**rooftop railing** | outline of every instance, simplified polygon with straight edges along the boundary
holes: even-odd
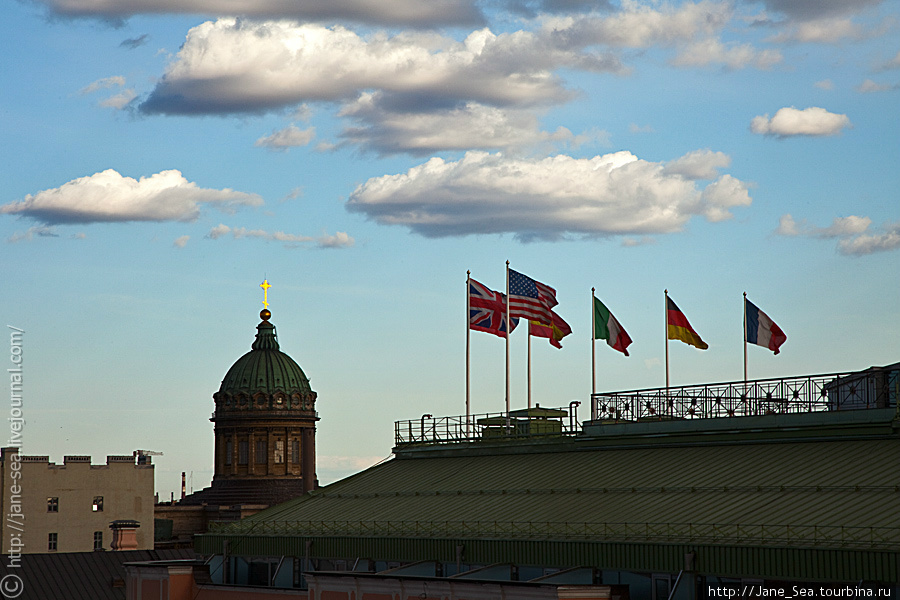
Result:
[[[580,403],[574,402],[567,408],[547,408],[539,407],[504,413],[488,413],[465,416],[434,417],[430,415],[424,415],[419,419],[395,422],[395,442],[396,446],[412,444],[445,444],[472,441],[508,441],[514,439],[555,437],[573,435],[579,430],[577,415],[577,407]]]
[[[863,371],[662,388],[655,388],[595,394],[591,396],[590,419],[605,421],[656,421],[871,409],[897,407],[900,394],[900,368],[894,365],[890,367],[876,367]],[[424,445],[515,440],[571,436],[579,433],[578,402],[573,402],[566,408],[535,408],[503,413],[489,413],[467,416],[432,417],[429,413],[418,419],[395,422],[395,443],[398,447],[413,444]]]
[[[863,410],[867,409],[897,407],[897,399],[900,392],[900,369],[874,368],[861,372],[826,374],[787,378],[778,378],[699,385],[592,394],[593,411],[592,415],[595,419],[622,421],[711,418],[830,411]]]

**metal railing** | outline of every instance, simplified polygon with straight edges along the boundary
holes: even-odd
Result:
[[[657,388],[593,394],[592,401],[597,418],[603,420],[654,420],[707,418],[829,411],[862,410],[866,409],[896,407],[900,384],[900,370],[874,368],[866,371],[785,378],[780,378],[663,388]]]
[[[684,523],[570,522],[457,521],[420,520],[413,521],[264,521],[224,524],[210,528],[210,534],[279,535],[447,538],[457,539],[471,536],[483,539],[552,541],[563,540],[662,542],[755,545],[847,547],[900,549],[900,527],[785,524]]]
[[[558,412],[558,415],[537,417],[531,416],[516,416],[516,410],[508,416],[504,413],[486,413],[467,416],[434,417],[430,415],[424,415],[420,419],[395,421],[395,445],[424,444],[445,444],[476,441],[507,441],[516,439],[557,437],[575,435],[579,429],[575,407],[555,409],[538,409],[549,412]]]

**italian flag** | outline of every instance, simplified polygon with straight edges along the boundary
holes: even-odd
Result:
[[[629,356],[627,348],[632,342],[630,337],[618,321],[600,300],[594,297],[594,339],[606,339],[609,346],[616,350],[622,352],[625,356]]]

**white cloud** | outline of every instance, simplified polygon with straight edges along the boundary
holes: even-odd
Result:
[[[292,124],[281,130],[273,132],[271,135],[259,138],[255,143],[255,146],[262,147],[266,147],[273,150],[286,150],[292,147],[307,146],[315,136],[315,128],[313,127],[303,130]]]
[[[870,79],[866,79],[863,83],[857,86],[856,90],[860,93],[875,93],[894,90],[900,87],[898,84],[880,84]]]
[[[432,33],[404,33],[390,37],[377,33],[367,40],[346,28],[284,22],[251,23],[234,19],[221,19],[192,28],[177,56],[142,107],[145,112],[174,114],[256,112],[304,102],[342,100],[357,97],[359,90],[372,89],[397,94],[414,94],[419,110],[470,100],[496,105],[529,105],[558,102],[571,97],[549,69],[583,60],[573,52],[556,50],[539,41],[534,34],[522,31],[497,35],[486,29],[473,32],[462,42]]]
[[[130,103],[137,97],[137,93],[132,89],[127,89],[99,103],[99,106],[107,108],[114,108],[118,110],[122,109]]]
[[[887,224],[882,232],[874,234],[862,234],[850,239],[841,240],[838,244],[838,250],[843,254],[857,256],[870,254],[875,252],[896,250],[900,248],[900,222]]]
[[[124,77],[120,76],[112,76],[95,81],[80,90],[79,93],[84,95],[89,94],[102,89],[108,89],[115,86],[121,87],[124,86],[126,81]]]
[[[833,81],[829,79],[825,79],[817,82],[813,85],[818,88],[824,90],[829,90],[829,91],[834,89],[834,85]]]
[[[665,165],[665,174],[677,174],[689,179],[712,180],[719,176],[718,169],[728,167],[731,162],[731,157],[721,152],[714,152],[708,149],[693,151]]]
[[[178,248],[184,248],[191,237],[188,235],[183,235],[178,238],[174,241],[173,245]]]
[[[437,112],[392,110],[390,99],[385,100],[382,94],[363,93],[356,101],[345,106],[338,115],[347,117],[360,125],[346,128],[341,135],[346,141],[383,155],[402,152],[420,155],[449,150],[523,148],[540,144],[575,143],[581,142],[569,130],[562,127],[553,132],[541,131],[537,115],[533,111],[499,108],[471,102]]]
[[[860,256],[882,251],[888,251],[900,248],[900,222],[886,224],[881,232],[867,233],[872,222],[870,218],[853,215],[835,218],[829,227],[817,227],[809,225],[804,221],[798,222],[789,214],[785,214],[781,218],[776,234],[787,236],[800,236],[813,237],[821,239],[839,239],[837,248],[840,253],[847,255]]]
[[[768,115],[753,117],[750,128],[753,133],[780,137],[803,136],[831,136],[839,134],[842,130],[852,125],[847,115],[831,113],[822,108],[812,107],[800,110],[793,107],[785,107],[778,110],[771,120]]]
[[[264,201],[257,195],[227,189],[219,190],[201,188],[189,181],[177,170],[167,170],[138,180],[123,176],[114,170],[110,169],[90,176],[75,179],[57,188],[41,191],[22,200],[0,206],[0,214],[18,214],[46,224],[143,221],[191,221],[197,219],[204,204],[228,211],[240,206],[259,206]]]
[[[649,125],[640,126],[632,122],[629,126],[629,131],[632,133],[654,133],[655,131],[653,127]]]
[[[871,222],[871,218],[852,215],[845,217],[834,218],[831,225],[827,227],[817,227],[809,225],[805,221],[797,222],[790,214],[786,214],[781,217],[776,233],[780,235],[791,236],[805,236],[829,239],[860,234],[867,230]]]
[[[778,50],[758,50],[749,44],[723,43],[719,39],[709,38],[689,44],[671,61],[674,66],[688,67],[714,65],[721,65],[729,69],[735,70],[750,67],[766,70],[783,61],[783,55]]]
[[[283,18],[302,21],[324,21],[345,20],[386,25],[404,25],[418,27],[433,27],[443,25],[471,25],[483,22],[483,16],[471,0],[442,0],[438,2],[422,2],[418,0],[329,0],[325,2],[312,2],[273,0],[230,0],[224,3],[213,0],[138,0],[126,2],[119,0],[39,0],[56,14],[72,17],[93,17],[106,20],[119,21],[137,14],[204,14],[209,15],[238,14],[254,18]]]
[[[347,248],[354,246],[355,240],[344,232],[337,232],[333,235],[324,235],[317,237],[302,235],[291,234],[280,231],[270,232],[262,229],[232,228],[223,224],[219,224],[211,229],[207,237],[215,240],[230,235],[235,239],[249,238],[283,242],[288,248],[311,243],[320,248]]]
[[[374,178],[357,187],[347,204],[349,210],[363,213],[384,225],[403,225],[426,237],[511,233],[521,240],[557,239],[570,235],[644,235],[678,232],[694,215],[705,215],[711,222],[730,217],[729,208],[748,204],[751,200],[743,183],[724,175],[701,191],[694,182],[678,174],[667,173],[664,164],[643,161],[626,150],[588,159],[578,159],[563,155],[539,159],[520,159],[481,152],[469,152],[456,163],[433,158],[405,173]]]
[[[834,44],[846,40],[860,40],[877,33],[868,31],[848,18],[827,18],[808,21],[804,21],[793,23],[784,31],[768,40],[774,43],[811,43]]]

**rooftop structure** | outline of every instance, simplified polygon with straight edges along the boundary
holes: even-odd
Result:
[[[195,538],[195,549],[210,558],[209,571],[212,582],[299,588],[331,582],[336,589],[358,579],[357,571],[378,572],[404,565],[433,563],[437,580],[490,567],[509,581],[533,581],[549,573],[571,570],[593,573],[583,585],[627,586],[631,598],[695,598],[704,586],[746,583],[812,582],[834,585],[865,583],[890,587],[900,582],[900,426],[897,404],[900,364],[860,372],[678,388],[596,395],[596,418],[577,426],[576,405],[560,409],[536,408],[496,415],[415,419],[396,423],[395,458],[338,482]],[[638,410],[609,412],[609,406],[641,406],[642,398],[658,398],[668,414]],[[724,411],[716,414],[717,395]]]

